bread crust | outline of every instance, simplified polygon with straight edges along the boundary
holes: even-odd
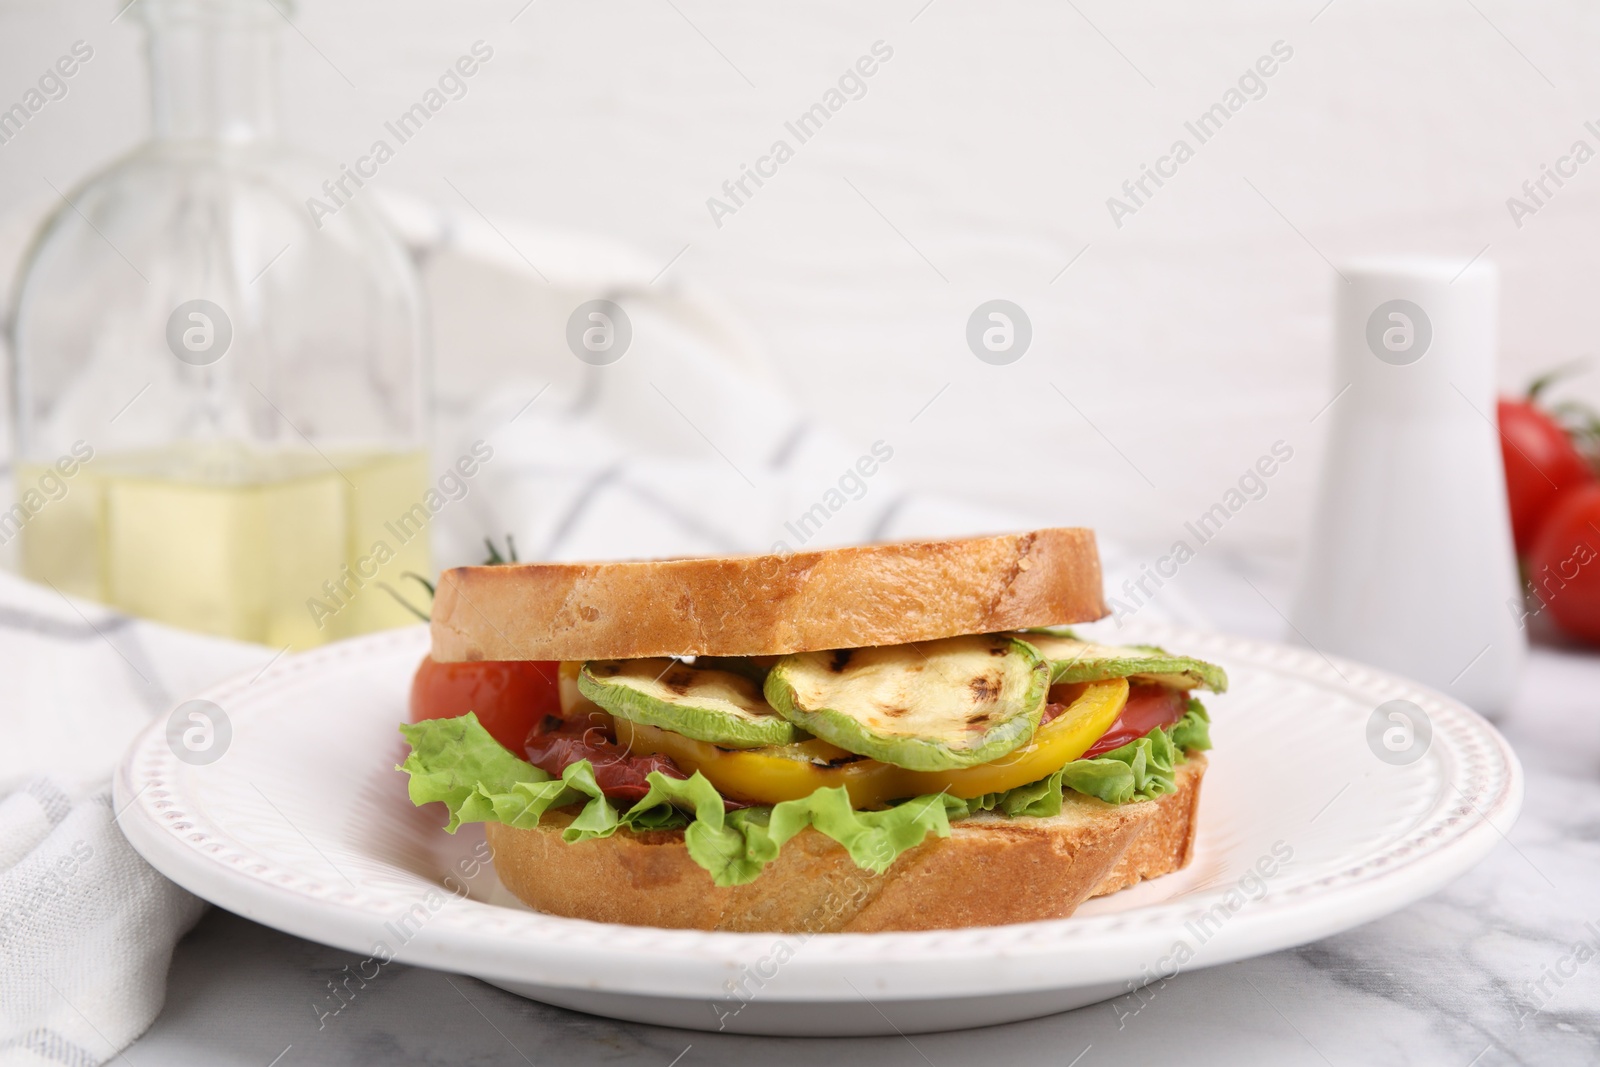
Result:
[[[966,928],[1069,917],[1085,899],[1111,893],[1186,866],[1192,857],[1197,805],[1207,759],[1195,752],[1177,770],[1177,791],[1152,801],[1113,805],[1069,791],[1060,816],[1013,819],[989,812],[954,822],[949,838],[932,838],[903,854],[880,876],[856,867],[843,847],[809,827],[787,843],[758,879],[747,885],[720,888],[687,854],[682,831],[620,832],[610,838],[567,844],[559,836],[571,815],[553,811],[537,829],[523,830],[492,823],[486,828],[499,880],[530,907],[550,914],[620,924],[744,932],[870,932]]]
[[[772,555],[594,563],[536,563],[451,569],[441,576],[432,610],[432,656],[439,661],[518,660],[574,660],[693,655],[749,656],[886,645],[1030,627],[1091,621],[1106,615],[1093,531],[1055,527],[1024,533],[951,540],[880,544]]]

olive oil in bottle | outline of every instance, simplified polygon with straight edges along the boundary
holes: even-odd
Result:
[[[97,455],[68,479],[66,493],[39,509],[21,529],[21,563],[27,576],[131,613],[181,627],[282,647],[304,648],[337,638],[416,621],[381,587],[396,584],[406,571],[429,575],[429,532],[415,507],[427,489],[427,461],[422,452],[387,454],[252,453],[233,445],[188,445],[145,454]],[[47,468],[19,466],[19,487],[37,485]]]
[[[319,210],[316,194],[340,168],[294,149],[280,129],[276,87],[280,43],[288,24],[275,0],[140,0],[129,13],[148,30],[150,139],[76,183],[41,227],[18,273],[9,324],[18,506],[0,511],[0,547],[20,546],[20,566],[28,576],[147,618],[235,638],[297,648],[414,619],[382,589],[408,570],[430,575],[425,445],[429,435],[427,347],[419,284],[413,261],[368,191]]]

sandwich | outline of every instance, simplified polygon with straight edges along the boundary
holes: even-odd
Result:
[[[1152,646],[1114,647],[1079,637],[1070,627],[1106,615],[1093,533],[1078,529],[1047,529],[1019,534],[738,557],[590,563],[513,563],[448,570],[440,577],[431,614],[431,650],[414,675],[404,770],[412,803],[445,805],[448,830],[483,822],[498,879],[525,904],[544,913],[612,923],[711,930],[813,933],[959,928],[1067,917],[1083,902],[1183,868],[1192,854],[1210,718],[1195,693],[1227,688],[1222,668]]]

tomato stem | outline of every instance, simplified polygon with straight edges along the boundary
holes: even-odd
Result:
[[[1530,401],[1536,401],[1545,390],[1558,381],[1571,376],[1576,373],[1587,370],[1592,358],[1585,356],[1558,366],[1541,374],[1529,384],[1525,398]]]

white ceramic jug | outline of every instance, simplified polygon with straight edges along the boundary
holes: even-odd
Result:
[[[1292,620],[1302,638],[1318,649],[1405,674],[1492,715],[1505,709],[1511,698],[1526,650],[1526,634],[1513,609],[1520,599],[1495,411],[1498,275],[1492,265],[1399,260],[1352,265],[1337,286],[1335,390],[1345,390],[1329,409],[1329,437],[1316,516]]]

